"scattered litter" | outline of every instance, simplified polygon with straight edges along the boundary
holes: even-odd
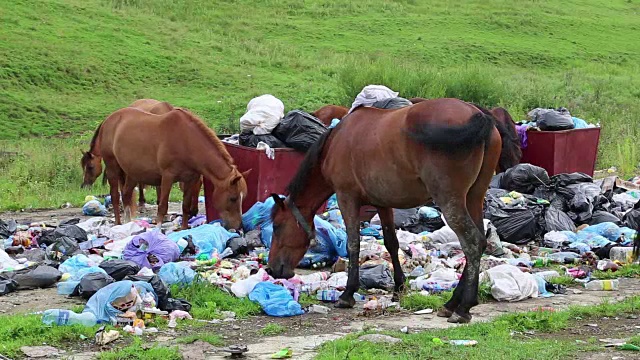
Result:
[[[430,309],[425,309],[414,312],[414,314],[419,315],[424,315],[431,314],[435,311],[434,310],[429,308]]]
[[[105,332],[105,330],[104,326],[99,328],[95,335],[95,340],[97,345],[103,346],[120,338],[120,333],[116,330],[110,330]]]
[[[474,346],[478,344],[478,342],[474,340],[451,340],[450,339],[449,344],[459,346]]]

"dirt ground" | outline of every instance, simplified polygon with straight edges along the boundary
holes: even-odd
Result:
[[[321,344],[364,329],[398,330],[406,326],[411,333],[453,326],[435,315],[419,315],[402,311],[376,316],[363,316],[361,303],[353,309],[335,309],[329,304],[329,314],[310,314],[289,318],[276,318],[260,316],[242,320],[224,321],[214,324],[207,324],[201,328],[191,328],[178,331],[170,329],[164,330],[147,338],[145,342],[150,346],[155,343],[167,346],[176,345],[176,339],[191,333],[211,333],[221,335],[226,345],[245,344],[249,350],[245,359],[267,359],[275,352],[285,347],[293,349],[295,359],[311,359],[315,354],[314,349]],[[473,321],[487,321],[505,313],[531,310],[540,307],[551,307],[559,311],[573,305],[596,305],[605,300],[618,301],[640,293],[640,279],[620,279],[620,291],[611,292],[601,291],[585,291],[572,287],[566,295],[559,295],[549,298],[537,298],[514,303],[488,302],[472,309]],[[0,302],[0,314],[30,313],[53,308],[71,308],[85,303],[81,299],[58,296],[55,288],[21,291],[3,296]],[[599,338],[626,338],[640,333],[640,319],[605,319],[590,322],[599,326],[578,326],[553,335],[582,341],[594,336]],[[55,223],[69,218],[82,217],[80,208],[64,209],[28,212],[5,213],[0,215],[2,219],[12,218],[21,223],[45,221]],[[227,354],[205,343],[199,341],[189,345],[179,345],[185,359],[227,359]],[[63,359],[92,359],[101,350],[88,340],[68,350]],[[640,357],[636,354],[603,348],[601,352],[580,354],[579,359],[631,359]],[[274,336],[264,336],[258,332],[270,323],[280,324],[286,329],[284,333]],[[142,216],[153,216],[156,207],[149,204]],[[171,203],[170,212],[180,213],[180,204]],[[126,340],[117,340],[107,348],[121,347]]]

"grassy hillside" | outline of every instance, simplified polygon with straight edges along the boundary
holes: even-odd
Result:
[[[268,92],[282,99],[287,109],[302,108],[310,111],[327,103],[348,104],[364,85],[380,82],[400,92],[401,96],[455,97],[489,106],[502,104],[517,118],[523,118],[527,110],[539,106],[567,106],[573,114],[603,126],[598,167],[617,166],[627,173],[633,172],[639,160],[638,119],[640,112],[640,4],[638,0],[511,1],[489,0],[450,1],[412,0],[399,1],[207,0],[16,0],[0,2],[0,128],[0,151],[16,151],[19,157],[0,157],[0,208],[56,206],[67,201],[81,203],[85,193],[76,189],[80,183],[79,152],[98,123],[111,112],[139,98],[151,97],[192,109],[220,132],[234,131],[249,99]]]

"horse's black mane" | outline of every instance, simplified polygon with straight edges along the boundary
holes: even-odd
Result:
[[[305,157],[296,174],[286,189],[291,201],[294,201],[304,189],[307,183],[309,177],[314,167],[318,165],[324,146],[333,129],[328,129],[309,149],[306,154]]]

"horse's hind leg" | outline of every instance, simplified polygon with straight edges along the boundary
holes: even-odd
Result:
[[[146,204],[146,200],[144,195],[144,191],[145,185],[141,183],[138,184],[139,192],[139,196],[138,203],[140,208],[144,208]]]
[[[126,177],[123,187],[122,194],[122,198],[124,206],[124,218],[126,223],[130,222],[135,209],[133,198],[133,192],[137,184],[128,177]]]
[[[398,301],[400,294],[404,289],[404,285],[405,277],[398,257],[399,243],[396,234],[393,215],[393,210],[390,208],[378,208],[378,212],[383,229],[384,241],[385,246],[389,252],[393,265],[394,281],[395,285],[394,290],[393,301]]]
[[[339,206],[346,226],[348,239],[347,246],[349,259],[347,287],[334,307],[343,308],[352,308],[355,304],[354,294],[359,288],[360,283],[359,274],[360,231],[359,226],[359,211],[361,206],[360,202],[346,194],[340,193],[338,197]]]
[[[156,222],[156,226],[160,227],[161,226],[168,211],[168,202],[171,189],[175,179],[172,175],[163,175],[162,177],[160,189],[160,195],[158,201],[158,210]]]

